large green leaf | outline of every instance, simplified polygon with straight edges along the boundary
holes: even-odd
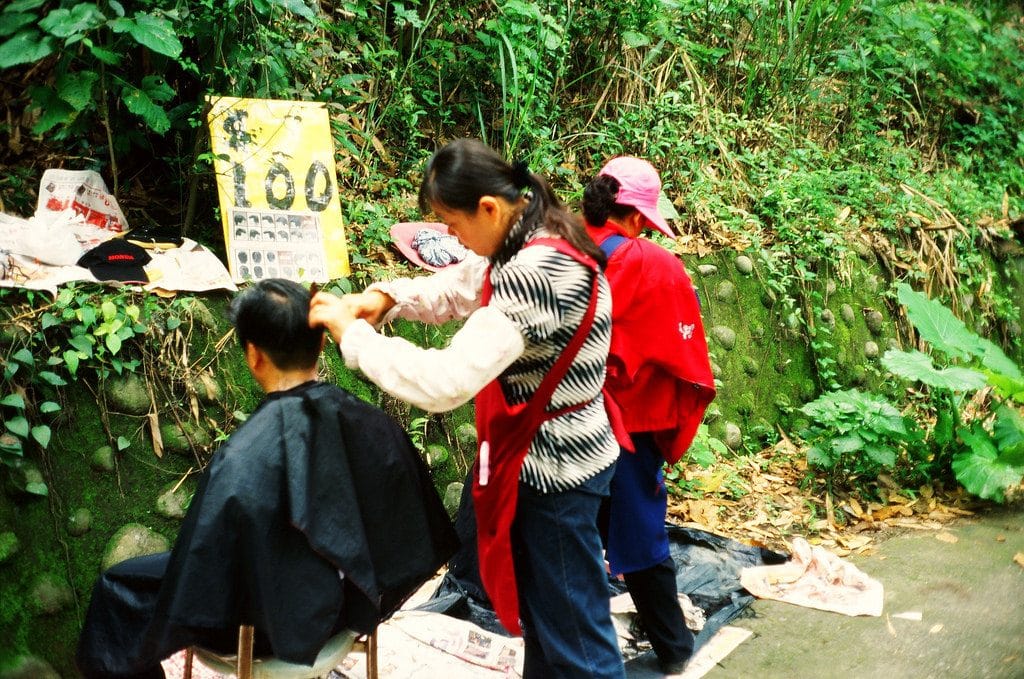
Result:
[[[981,360],[983,365],[992,372],[1004,375],[1017,380],[1023,380],[1024,376],[1019,368],[1002,350],[999,346],[987,339],[983,338],[979,338],[979,342],[982,348]]]
[[[39,24],[40,28],[49,33],[60,38],[67,38],[85,33],[100,26],[105,22],[106,18],[96,6],[88,3],[80,3],[75,5],[70,9],[53,9]]]
[[[979,337],[967,328],[965,324],[940,302],[930,299],[922,293],[912,290],[905,282],[897,285],[899,302],[906,306],[908,317],[923,339],[933,347],[952,357],[963,359],[973,356],[981,356],[983,352]]]
[[[282,7],[292,13],[305,19],[310,22],[316,21],[316,13],[302,0],[275,0],[274,4]]]
[[[30,28],[21,31],[0,45],[0,69],[5,69],[16,65],[34,63],[54,53],[56,45],[56,41],[52,36],[44,35],[34,28]]]
[[[154,75],[150,75],[143,78],[141,84],[141,89],[155,102],[164,102],[168,101],[174,97],[175,93],[174,89],[169,86],[163,77]]]
[[[175,58],[181,54],[183,47],[174,30],[173,24],[165,18],[143,13],[138,13],[132,18],[117,18],[108,23],[116,33],[128,33],[140,44],[155,52]]]
[[[73,121],[77,114],[74,108],[62,100],[51,87],[31,87],[29,91],[34,105],[40,109],[41,115],[32,128],[33,132],[37,134],[42,134],[59,125],[67,124]]]
[[[889,350],[883,356],[882,363],[890,372],[909,380],[919,381],[932,387],[948,389],[954,391],[972,391],[985,387],[988,383],[987,376],[973,369],[956,367],[939,370],[934,367],[931,357],[919,351],[906,352],[898,350]]]
[[[0,37],[4,37],[12,35],[27,26],[34,24],[38,18],[35,14],[24,12],[5,12],[0,14]]]
[[[122,92],[122,99],[129,110],[143,118],[149,128],[160,135],[170,130],[170,121],[164,109],[156,103],[143,91],[127,85]]]
[[[1003,405],[996,412],[996,417],[993,429],[993,437],[999,451],[999,458],[1010,464],[1024,467],[1024,418],[1014,409]]]
[[[1000,502],[1004,502],[1006,489],[1019,484],[1024,475],[1024,467],[1008,464],[1000,458],[994,442],[979,422],[970,429],[962,428],[957,431],[970,449],[953,456],[952,467],[957,479],[967,491],[982,498]]]
[[[1024,379],[1015,379],[1004,374],[997,374],[993,373],[988,376],[989,383],[994,386],[999,395],[1012,400],[1020,404],[1024,404]]]
[[[48,0],[15,0],[2,10],[6,13],[22,12],[28,10],[35,9],[43,5]]]
[[[98,74],[92,71],[81,71],[73,73],[64,73],[57,78],[56,86],[57,96],[77,111],[82,111],[96,102],[93,96],[93,87],[99,78]]]

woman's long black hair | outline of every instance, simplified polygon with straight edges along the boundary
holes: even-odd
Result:
[[[636,210],[635,207],[615,202],[621,186],[617,179],[609,175],[598,175],[592,179],[584,189],[582,205],[583,215],[588,225],[601,227],[612,217],[621,220]]]
[[[419,207],[424,214],[429,213],[434,205],[470,213],[476,213],[481,197],[488,195],[500,197],[515,204],[526,190],[529,199],[527,205],[496,254],[491,259],[497,265],[504,264],[522,248],[528,234],[536,228],[542,226],[603,265],[606,257],[587,235],[579,218],[565,209],[542,176],[529,171],[524,162],[510,164],[486,144],[474,139],[460,139],[451,142],[436,152],[429,161],[419,193]]]

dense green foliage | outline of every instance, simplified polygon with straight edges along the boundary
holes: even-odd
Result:
[[[0,89],[7,95],[9,116],[0,128],[8,143],[0,150],[0,208],[24,214],[31,210],[33,179],[44,161],[101,170],[112,182],[131,220],[135,214],[180,227],[215,249],[221,247],[204,122],[205,96],[214,95],[313,99],[329,103],[355,280],[338,282],[339,290],[360,286],[388,259],[387,229],[395,221],[419,217],[412,198],[423,160],[441,142],[456,136],[477,136],[546,174],[570,203],[578,199],[583,181],[609,156],[625,152],[645,156],[662,169],[665,187],[682,215],[676,248],[732,247],[758,254],[762,285],[785,331],[801,336],[812,357],[814,392],[845,393],[843,416],[882,406],[871,397],[840,391],[847,382],[823,282],[848,275],[852,253],[873,256],[892,283],[902,281],[924,290],[1013,354],[1020,354],[1020,301],[999,291],[1024,202],[1024,72],[1018,66],[1024,43],[1020,8],[992,0],[642,0],[614,5],[543,0],[438,3],[436,0],[145,0],[128,6],[116,0],[15,0],[0,10]],[[30,359],[22,352],[5,358],[6,384],[31,371],[46,405],[54,366],[74,375],[75,356],[118,370],[118,343],[136,334],[145,320],[101,304],[88,321],[85,301],[61,302],[54,318],[77,313],[69,345]],[[12,389],[4,389],[4,461],[11,461],[32,441],[45,449],[49,434],[42,404],[37,413]],[[815,433],[830,469],[860,450],[844,431]],[[868,461],[853,464],[858,473],[890,460],[890,453],[861,440]],[[958,412],[958,405],[940,394],[929,401],[939,411]],[[883,289],[880,302],[899,314],[899,303]],[[978,433],[966,426],[949,431],[967,441]],[[965,377],[956,365],[941,371],[949,380]],[[54,333],[47,317],[32,333]],[[895,391],[877,396],[891,401],[904,397]]]

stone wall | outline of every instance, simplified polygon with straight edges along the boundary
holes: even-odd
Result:
[[[73,650],[92,584],[102,567],[127,556],[163,550],[172,543],[199,471],[222,437],[236,426],[236,412],[251,412],[261,398],[235,344],[216,346],[228,329],[222,314],[225,297],[202,297],[205,318],[191,338],[190,356],[204,367],[189,384],[154,373],[153,366],[141,367],[146,378],[116,378],[100,386],[79,385],[65,393],[65,408],[48,453],[16,473],[41,475],[51,488],[48,499],[5,491],[0,503],[0,677],[74,677]],[[757,450],[781,430],[799,429],[794,410],[832,384],[888,392],[905,387],[886,378],[877,361],[886,348],[906,342],[906,328],[889,296],[890,283],[868,249],[841,262],[817,262],[801,279],[783,275],[784,267],[759,253],[724,251],[684,259],[700,296],[719,393],[708,414],[710,433],[736,451]],[[471,404],[444,415],[429,415],[382,395],[343,366],[336,350],[325,351],[324,376],[385,409],[407,425],[414,439],[424,446],[439,490],[453,509],[461,482],[476,451]],[[1024,259],[1018,256],[992,260],[993,286],[1011,299],[1024,300]],[[434,328],[400,322],[392,330],[421,345],[444,346],[457,325]],[[1023,318],[981,328],[1008,346],[1014,358],[1021,361],[1020,332]],[[161,458],[154,455],[152,420],[155,415],[164,447]],[[121,435],[131,444],[124,450],[114,450]],[[149,390],[153,390],[158,407],[151,413]]]

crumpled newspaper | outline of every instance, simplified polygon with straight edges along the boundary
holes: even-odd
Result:
[[[799,537],[793,540],[791,561],[779,565],[747,567],[740,572],[740,583],[755,597],[778,600],[807,607],[855,616],[863,615],[880,616],[883,609],[883,585],[868,576],[851,563],[847,562],[820,546],[812,546],[804,539]]]

